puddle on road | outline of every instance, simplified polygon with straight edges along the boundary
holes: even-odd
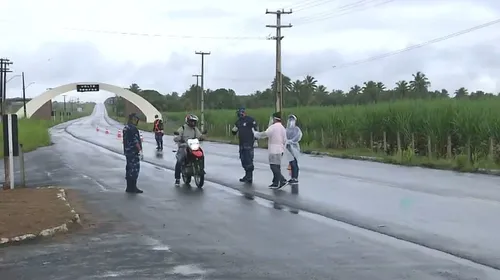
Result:
[[[190,265],[179,265],[174,267],[171,272],[172,274],[176,274],[184,276],[202,275],[206,274],[206,271],[202,269],[202,268],[198,266],[193,264],[188,264]]]

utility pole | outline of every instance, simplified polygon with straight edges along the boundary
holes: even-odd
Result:
[[[1,103],[0,107],[2,119],[3,121],[3,115],[7,113],[6,110],[6,88],[7,80],[6,73],[11,72],[8,66],[14,64],[8,59],[4,58],[0,58],[0,85]],[[4,169],[5,181],[3,186],[4,190],[9,189],[14,186],[10,186],[11,178],[11,174],[10,170],[15,167],[10,165],[9,155],[4,155]],[[10,123],[8,124],[2,124],[5,125],[13,125]],[[9,141],[8,139],[4,139],[4,141]]]
[[[199,51],[201,52],[195,52],[195,54],[201,55],[201,130],[204,131],[204,124],[205,126],[204,119],[204,57],[205,55],[209,55],[212,53],[208,52],[203,52]]]
[[[23,104],[24,118],[27,118],[26,100],[26,94],[25,77],[24,72],[22,72],[22,82],[23,98]]]
[[[276,112],[282,112],[283,100],[283,77],[281,69],[281,40],[285,37],[281,35],[281,28],[291,28],[292,26],[291,24],[285,25],[281,25],[281,14],[292,14],[292,10],[287,11],[283,10],[271,11],[266,10],[266,14],[272,14],[276,15],[277,20],[275,25],[266,25],[266,27],[271,28],[276,28],[276,36],[270,37],[269,40],[276,40],[276,82],[275,80],[276,88],[275,92],[276,96]]]
[[[199,92],[199,79],[201,76],[200,74],[196,74],[191,76],[196,77],[196,88]],[[198,110],[200,104],[199,103],[199,98],[200,94],[202,93],[198,93],[199,95],[197,95],[196,102],[197,106],[196,104],[196,109]]]
[[[0,114],[3,116],[6,112],[6,91],[7,77],[7,73],[13,72],[9,69],[9,65],[10,65],[14,64],[8,59],[4,58],[0,58],[0,87],[1,99]]]
[[[63,103],[63,121],[66,117],[66,95],[63,95],[64,100]]]

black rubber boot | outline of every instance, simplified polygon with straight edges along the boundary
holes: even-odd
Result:
[[[132,181],[132,186],[135,193],[143,193],[143,191],[137,187],[137,179],[130,180]]]
[[[246,171],[245,174],[245,176],[239,179],[240,182],[251,183],[252,183],[253,176],[253,172],[249,171]]]
[[[135,192],[132,186],[132,180],[127,178],[126,180],[127,184],[126,191],[128,193],[135,193]]]
[[[248,183],[252,183],[253,181],[253,173],[252,171],[248,171],[245,176],[246,178],[246,182]]]

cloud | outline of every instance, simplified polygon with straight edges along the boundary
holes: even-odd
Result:
[[[205,8],[189,9],[182,9],[169,11],[164,14],[164,17],[171,19],[183,19],[188,20],[193,19],[199,19],[204,18],[202,19],[219,18],[230,17],[233,15],[228,12],[221,9],[210,7]]]
[[[352,86],[370,80],[381,81],[391,88],[397,80],[408,79],[419,70],[428,76],[434,89],[446,88],[451,91],[463,86],[471,90],[500,91],[497,81],[500,67],[500,49],[497,35],[492,36],[495,27],[487,28],[422,48],[383,59],[344,68],[335,66],[389,52],[487,22],[500,15],[500,5],[497,1],[405,0],[340,16],[337,6],[354,2],[350,0],[332,1],[318,7],[305,3],[288,4],[282,1],[270,2],[255,0],[252,4],[220,0],[210,7],[200,1],[173,4],[154,0],[133,3],[113,1],[98,7],[99,2],[90,0],[83,6],[74,7],[62,1],[52,0],[49,6],[33,0],[3,0],[8,2],[6,14],[12,17],[0,24],[0,35],[7,39],[0,46],[0,52],[14,62],[13,68],[16,72],[25,71],[27,82],[36,81],[27,94],[35,95],[50,87],[78,81],[98,81],[124,86],[137,82],[142,88],[156,89],[163,93],[182,92],[197,80],[191,75],[200,73],[201,58],[195,51],[210,51],[211,55],[205,57],[205,87],[210,88],[226,87],[235,89],[238,94],[248,94],[269,86],[275,75],[275,42],[268,40],[227,40],[227,37],[262,36],[275,32],[264,25],[274,23],[275,17],[264,13],[266,8],[293,7],[297,12],[283,17],[283,23],[291,22],[295,27],[283,30],[283,73],[294,79],[300,79],[307,75],[312,75],[328,88],[348,90]],[[97,29],[156,34],[149,36],[86,32],[77,29]],[[20,93],[20,80],[13,80],[9,85],[9,92]],[[22,15],[30,19],[25,22],[12,21]],[[61,15],[60,19],[43,16],[47,13]],[[123,13],[116,13],[116,6],[121,4]],[[100,10],[88,17],[84,15],[94,9]],[[80,13],[73,12],[77,7],[82,9]],[[222,39],[200,37],[226,37]]]

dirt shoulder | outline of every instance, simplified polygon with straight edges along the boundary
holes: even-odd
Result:
[[[28,234],[32,234],[37,236],[44,230],[58,227],[69,222],[75,218],[75,213],[72,212],[64,193],[62,189],[56,188],[21,188],[12,190],[0,190],[0,238],[11,238]]]

